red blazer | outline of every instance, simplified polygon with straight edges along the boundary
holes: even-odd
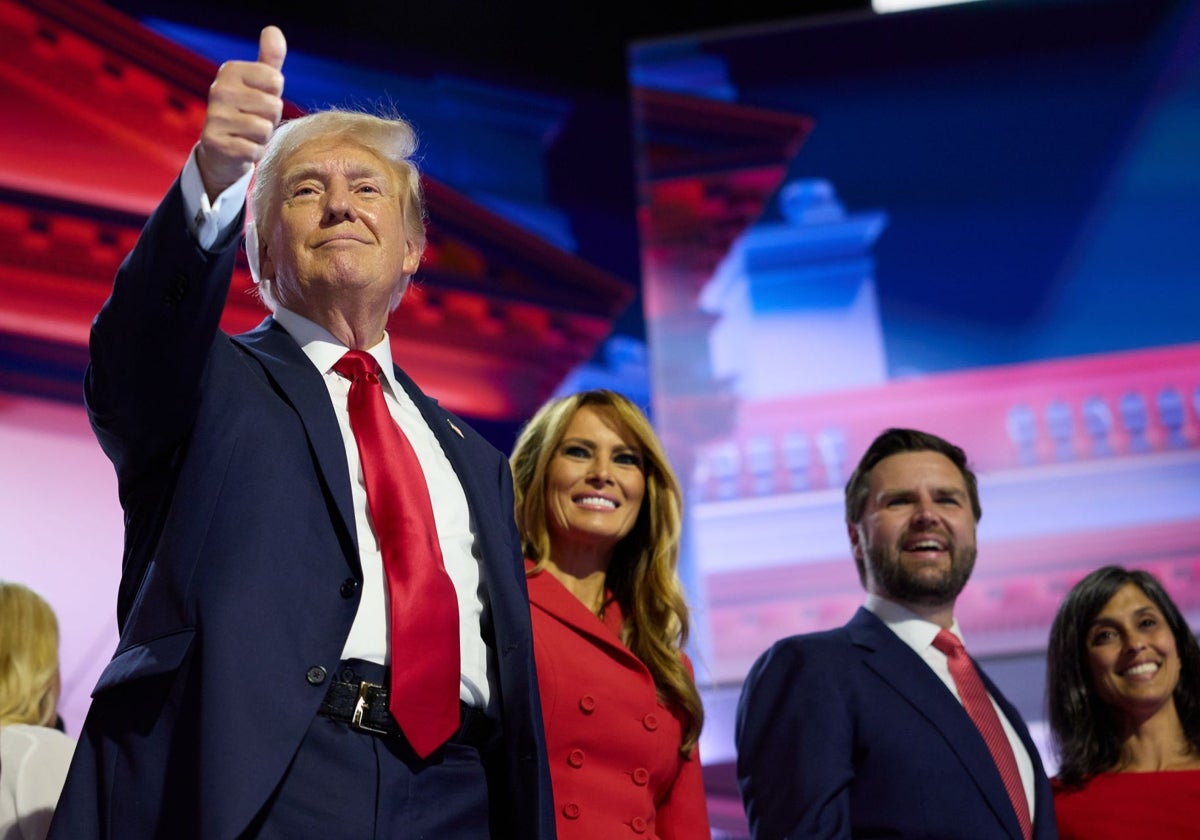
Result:
[[[708,840],[710,833],[698,749],[687,760],[680,755],[682,724],[675,714],[658,699],[649,669],[619,641],[623,615],[615,602],[608,607],[602,622],[551,574],[543,571],[528,578],[535,655],[556,814],[558,840],[615,840],[627,837],[642,840]]]

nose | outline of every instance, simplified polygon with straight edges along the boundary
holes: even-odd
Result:
[[[597,458],[592,461],[588,476],[588,479],[594,483],[601,484],[605,484],[611,482],[611,473],[608,462],[602,459]]]
[[[334,223],[346,220],[353,221],[356,217],[356,211],[352,199],[352,195],[347,185],[336,183],[329,184],[325,194],[325,215],[327,223]]]
[[[1145,649],[1148,645],[1147,641],[1141,636],[1137,634],[1130,634],[1126,639],[1126,649],[1131,652],[1136,652]]]
[[[935,505],[931,499],[919,499],[916,504],[913,516],[914,523],[924,525],[929,524],[933,524],[939,521],[939,517]]]

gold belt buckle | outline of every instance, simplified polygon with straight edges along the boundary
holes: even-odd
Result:
[[[358,730],[378,734],[389,734],[387,730],[371,726],[363,722],[364,713],[368,706],[367,694],[370,689],[382,689],[381,685],[370,683],[364,681],[360,683],[356,701],[351,720],[352,727]]]

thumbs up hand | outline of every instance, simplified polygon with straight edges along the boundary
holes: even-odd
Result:
[[[286,53],[286,43],[281,29],[268,25],[261,31],[257,61],[229,61],[222,64],[210,89],[205,121],[196,153],[196,160],[210,201],[248,172],[260,158],[282,115],[284,79],[282,69]]]

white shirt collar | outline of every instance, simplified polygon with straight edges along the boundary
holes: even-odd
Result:
[[[896,602],[880,596],[869,593],[863,606],[875,615],[909,646],[919,653],[929,649],[941,627],[933,622],[929,622],[910,609]],[[949,630],[962,640],[962,633],[956,618]]]
[[[327,375],[340,358],[347,352],[348,348],[323,327],[304,317],[279,305],[273,314],[274,318],[293,338],[322,375]],[[367,350],[379,364],[394,397],[404,393],[395,375],[391,354],[390,338],[385,330],[383,339]]]

